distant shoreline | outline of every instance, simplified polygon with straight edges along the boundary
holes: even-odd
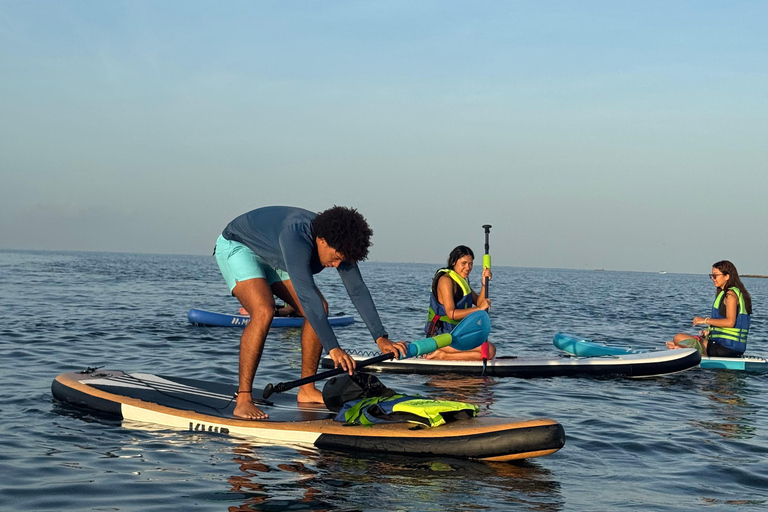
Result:
[[[768,278],[768,275],[753,275],[746,274],[741,276],[741,277],[758,278]]]

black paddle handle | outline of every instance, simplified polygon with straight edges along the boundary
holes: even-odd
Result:
[[[266,386],[263,392],[263,399],[266,399],[274,393],[281,393],[290,389],[338,375],[347,372],[343,368],[339,367],[334,369],[293,381],[283,382],[273,385],[271,383]],[[356,364],[356,368],[360,368],[394,358],[394,353],[386,353],[362,361]]]

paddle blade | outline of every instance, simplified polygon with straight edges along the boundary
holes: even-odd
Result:
[[[472,313],[463,319],[451,333],[453,339],[450,346],[458,350],[470,350],[479,346],[488,339],[490,333],[491,325],[490,317],[486,311],[481,310]]]

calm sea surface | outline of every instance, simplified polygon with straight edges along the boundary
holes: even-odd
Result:
[[[352,455],[262,444],[253,440],[175,431],[160,427],[130,428],[53,401],[49,387],[57,374],[102,365],[114,370],[141,371],[235,383],[240,329],[192,327],[185,316],[191,307],[233,313],[238,309],[211,257],[121,254],[0,251],[0,509],[41,511],[280,510],[450,511],[505,510],[559,511],[664,510],[763,510],[768,508],[768,415],[764,406],[768,392],[768,375],[696,369],[676,375],[639,380],[579,378],[521,379],[381,375],[386,385],[399,391],[474,402],[481,406],[481,413],[524,418],[551,417],[565,426],[566,446],[554,455],[513,464],[455,460]],[[502,355],[559,357],[551,339],[558,330],[645,348],[657,347],[678,331],[689,330],[693,314],[707,314],[715,292],[704,268],[696,275],[495,267],[491,286],[493,338]],[[361,268],[391,336],[408,340],[420,338],[431,277],[437,265],[364,263]],[[271,331],[255,387],[299,377],[299,329]],[[744,279],[755,305],[749,353],[768,356],[766,318],[768,279]],[[333,312],[355,312],[335,271],[325,270],[317,280]],[[343,347],[363,350],[376,348],[362,322],[335,330]],[[479,285],[479,271],[471,281]]]

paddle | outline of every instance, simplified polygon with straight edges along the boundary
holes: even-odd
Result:
[[[483,267],[490,269],[491,267],[491,257],[489,253],[489,236],[491,225],[483,225],[485,233],[485,253],[483,259]],[[486,370],[489,351],[489,347],[487,341],[481,345],[482,365],[483,369],[482,374],[483,376]],[[484,285],[487,300],[489,297],[489,280],[486,276]]]
[[[451,333],[445,333],[412,342],[408,344],[405,358],[426,354],[450,345],[459,350],[471,350],[481,345],[487,338],[490,332],[490,319],[487,312],[481,310],[472,313],[463,319]],[[290,389],[345,373],[344,369],[339,367],[325,372],[293,381],[279,383],[274,385],[268,383],[263,392],[263,398],[266,399],[274,393],[280,393]],[[356,369],[394,358],[394,354],[386,353],[356,363]]]
[[[482,226],[485,232],[485,253],[483,259],[483,267],[491,269],[491,257],[489,253],[489,236],[491,225],[485,225]],[[489,296],[489,280],[486,276],[485,280],[486,298],[490,297]]]

